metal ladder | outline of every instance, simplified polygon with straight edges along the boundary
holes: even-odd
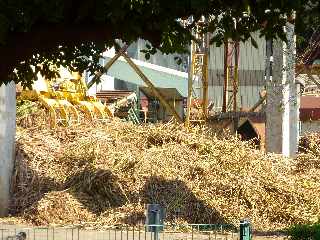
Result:
[[[132,108],[131,107],[128,111],[128,115],[127,120],[130,121],[131,121],[135,124],[140,124],[140,120],[137,115],[134,109]]]

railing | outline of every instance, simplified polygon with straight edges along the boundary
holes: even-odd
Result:
[[[23,240],[23,238],[19,237],[19,233],[24,232],[27,240],[234,240],[239,239],[239,230],[232,225],[210,224],[187,224],[185,225],[154,225],[130,226],[116,226],[104,227],[103,230],[91,230],[75,226],[65,227],[30,227],[32,228],[14,225],[0,225],[0,240],[8,240],[15,239]]]

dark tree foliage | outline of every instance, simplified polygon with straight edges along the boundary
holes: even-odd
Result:
[[[54,76],[55,72],[49,69],[51,64],[67,66],[72,70],[82,71],[86,69],[92,72],[101,69],[98,60],[102,51],[116,44],[116,38],[129,43],[141,38],[149,41],[152,45],[146,53],[154,53],[156,49],[166,53],[185,53],[192,37],[192,33],[195,23],[183,27],[177,19],[193,16],[195,22],[202,16],[209,20],[203,27],[203,32],[213,32],[211,43],[220,44],[227,38],[243,41],[250,40],[254,45],[255,41],[251,37],[252,32],[259,31],[268,38],[280,37],[284,39],[283,27],[286,21],[286,16],[290,15],[293,10],[299,10],[306,1],[300,0],[171,0],[16,0],[0,0],[0,83],[5,83],[11,80],[21,83],[25,86],[30,86],[34,78],[35,73],[40,72],[49,77]],[[36,67],[36,71],[32,71],[31,65]]]
[[[316,34],[320,34],[320,4],[319,0],[310,0],[308,1],[307,2],[303,4],[301,9],[297,12],[296,24],[297,40],[297,51],[298,55],[302,55],[304,53],[310,42],[313,39],[317,36],[313,36]]]

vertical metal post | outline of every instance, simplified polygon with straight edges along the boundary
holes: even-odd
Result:
[[[139,224],[138,231],[139,231],[138,236],[138,240],[141,240],[140,236],[141,238],[141,226]]]
[[[202,71],[203,77],[202,75],[203,99],[203,106],[202,104],[203,110],[203,114],[206,120],[208,116],[207,110],[208,106],[208,51],[209,53],[207,46],[209,44],[206,44],[206,49],[204,50],[203,61],[203,67]],[[207,40],[208,39],[204,40],[207,41]]]
[[[238,77],[239,65],[239,42],[235,42],[234,44],[235,56],[235,63],[233,85],[233,111],[236,112],[237,110],[237,103],[238,89],[239,81]]]
[[[135,232],[134,225],[133,228],[133,233],[132,231],[133,240],[134,240]]]
[[[240,240],[251,240],[252,238],[251,229],[251,225],[249,220],[241,220],[240,223]]]
[[[154,240],[158,240],[159,238],[159,233],[158,228],[157,226],[154,232]]]
[[[194,230],[192,225],[192,240],[194,239]]]
[[[144,240],[148,239],[147,238],[147,230],[145,228],[145,232],[144,236],[145,236]]]
[[[162,230],[163,235],[162,236],[163,240],[165,240],[165,230],[163,225],[163,232]]]
[[[126,240],[130,239],[129,238],[129,231],[128,227],[126,227],[127,237],[127,239]]]
[[[229,46],[228,40],[225,40],[224,45],[224,80],[223,93],[223,97],[222,112],[226,112],[227,108],[227,95],[228,81],[229,77],[228,75],[229,71],[228,66],[228,54]]]
[[[215,225],[215,240],[217,239],[217,225]]]

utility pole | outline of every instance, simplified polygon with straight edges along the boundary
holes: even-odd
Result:
[[[9,201],[10,193],[10,182],[12,175],[15,157],[15,143],[16,109],[16,91],[15,84],[12,82],[6,85],[2,84],[0,87],[0,217],[6,215],[8,210]]]
[[[295,42],[294,23],[288,22],[286,23],[285,30],[287,38],[287,43],[280,40],[268,41],[267,44],[266,78],[267,84],[267,96],[266,119],[266,148],[267,152],[280,153],[288,157],[293,157],[296,155],[298,143],[299,98],[299,88],[295,81]]]

